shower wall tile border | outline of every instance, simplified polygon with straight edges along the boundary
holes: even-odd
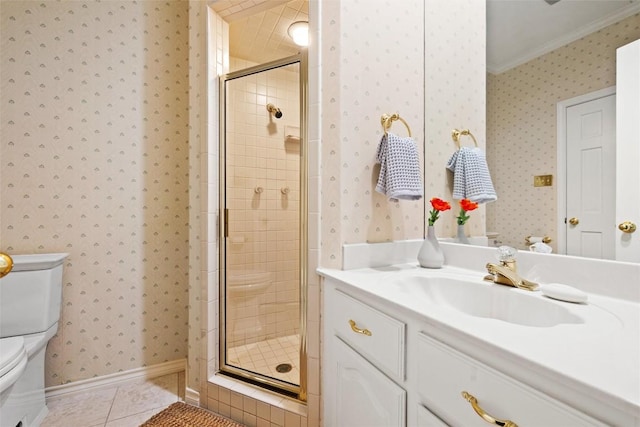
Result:
[[[307,406],[292,400],[261,389],[240,383],[220,376],[216,376],[210,380],[207,386],[207,409],[250,427],[258,427],[262,426],[273,427],[310,427],[315,424],[309,423],[308,418]]]

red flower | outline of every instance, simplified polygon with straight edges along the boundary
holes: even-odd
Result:
[[[429,226],[433,226],[435,222],[439,217],[439,212],[444,211],[451,209],[449,202],[443,200],[438,198],[431,198],[430,202],[433,208],[430,212],[430,216],[428,220]]]
[[[460,215],[456,217],[458,225],[464,225],[470,217],[466,212],[474,210],[478,208],[478,203],[471,201],[467,199],[463,199],[459,202],[461,209],[459,214]]]
[[[446,201],[438,198],[432,198],[430,202],[433,208],[437,211],[445,211],[450,209],[451,208],[450,203]]]

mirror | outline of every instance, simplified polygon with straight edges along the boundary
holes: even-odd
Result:
[[[638,3],[632,4],[627,1],[570,1],[566,0],[550,5],[543,0],[487,0],[487,158],[498,196],[498,201],[487,205],[487,232],[498,232],[497,241],[521,249],[527,249],[526,236],[548,237],[556,254],[558,238],[566,230],[559,220],[565,213],[558,212],[559,197],[564,197],[565,191],[558,186],[558,177],[565,172],[559,169],[557,146],[557,104],[562,101],[614,86],[615,81],[616,48],[640,38],[640,17]],[[551,175],[551,186],[534,188],[534,176]],[[522,43],[514,42],[520,36],[539,45],[528,45],[524,51],[516,50]],[[568,22],[575,24],[566,34],[561,31],[562,25]],[[552,35],[551,40],[540,39],[540,33]],[[510,57],[497,58],[496,53],[509,53]],[[536,33],[524,34],[529,29],[536,29]],[[515,32],[506,36],[503,30]],[[533,21],[536,17],[542,20],[537,24]],[[615,193],[615,188],[606,189]]]

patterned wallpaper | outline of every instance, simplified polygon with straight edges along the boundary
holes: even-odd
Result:
[[[337,267],[341,266],[341,247],[343,243],[376,242],[424,237],[426,212],[431,208],[428,200],[434,196],[451,200],[452,181],[444,166],[455,148],[450,136],[452,128],[469,128],[477,135],[485,134],[485,19],[485,4],[474,0],[429,1],[407,0],[399,8],[396,1],[380,1],[371,2],[329,2],[323,6],[322,59],[322,266]],[[379,168],[375,163],[375,150],[382,133],[380,122],[380,114],[398,112],[409,124],[423,157],[425,178],[425,201],[391,203],[373,190]],[[445,213],[437,224],[438,236],[453,236],[456,214],[455,209]],[[484,212],[483,208],[473,215],[467,227],[469,234],[484,234]],[[401,135],[406,134],[401,123],[396,122],[391,130]]]
[[[452,129],[469,129],[476,138],[480,147],[484,149],[486,88],[486,55],[486,3],[473,0],[456,0],[444,2],[437,0],[427,0],[425,12],[425,43],[427,47],[425,58],[425,122],[426,192],[428,201],[431,197],[441,197],[451,202],[452,209],[443,213],[440,220],[435,224],[437,235],[441,237],[455,236],[457,228],[456,217],[459,212],[458,200],[452,200],[453,174],[445,169],[448,159],[458,149],[451,136]],[[465,228],[467,235],[480,236],[485,234],[485,208],[482,204],[478,210],[472,212]],[[461,146],[473,146],[473,141],[468,137],[461,137]],[[428,202],[424,213],[427,217],[431,206]]]
[[[557,186],[533,188],[533,176],[548,174],[557,176],[556,121],[556,105],[560,101],[615,85],[615,73],[616,49],[640,37],[640,14],[637,14],[499,75],[488,75],[487,93],[487,156],[499,200],[488,207],[487,216],[487,230],[499,232],[498,241],[519,248],[525,248],[524,238],[529,235],[539,236],[546,235],[557,241]]]
[[[46,360],[46,385],[50,386],[187,357],[188,189],[188,2],[1,1],[0,6],[1,21],[2,99],[0,237],[2,249],[14,253],[70,252],[64,271],[63,306],[58,333],[50,342]]]
[[[424,200],[414,201],[388,202],[385,196],[374,191],[379,169],[375,159],[376,148],[382,135],[380,120],[382,114],[399,113],[408,123],[419,147],[423,145],[424,110],[423,77],[423,2],[419,0],[404,1],[401,8],[391,0],[370,2],[328,2],[322,14],[327,28],[322,30],[322,176],[322,232],[323,266],[341,266],[341,244],[359,242],[378,242],[422,237],[424,231],[423,220]],[[392,126],[393,132],[403,136],[407,133],[399,121]]]

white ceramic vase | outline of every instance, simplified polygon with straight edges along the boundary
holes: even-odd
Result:
[[[422,245],[418,254],[418,261],[421,267],[428,268],[441,268],[444,263],[444,255],[440,247],[434,231],[434,227],[430,225],[427,231],[427,236]]]
[[[469,244],[469,241],[465,233],[464,226],[464,224],[460,225],[460,223],[457,227],[457,235],[455,241],[456,243],[465,244]]]

